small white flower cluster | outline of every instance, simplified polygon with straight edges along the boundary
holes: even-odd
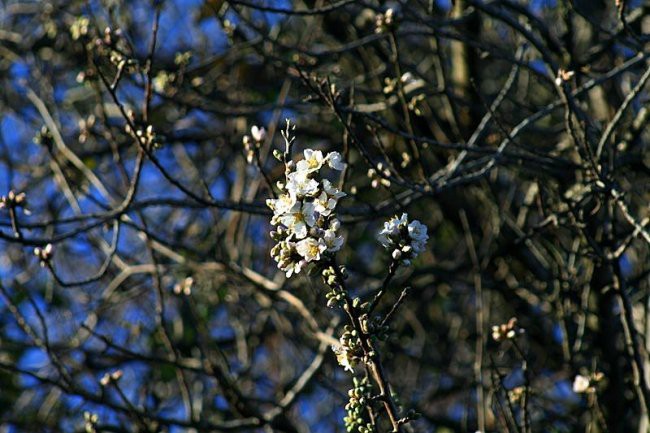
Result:
[[[574,71],[567,70],[560,68],[558,71],[555,81],[556,86],[561,86],[563,82],[567,82],[575,75]]]
[[[99,422],[99,418],[97,414],[86,411],[85,411],[83,417],[84,415],[85,432],[88,433],[96,433],[97,431],[97,426]]]
[[[23,212],[28,216],[32,213],[26,208],[27,204],[26,194],[23,192],[17,194],[11,189],[6,196],[0,196],[0,209],[6,208],[11,209],[21,208]]]
[[[378,14],[375,19],[375,33],[380,34],[385,33],[389,31],[394,27],[395,23],[395,12],[392,8],[388,8],[383,14]]]
[[[173,290],[174,294],[178,295],[182,294],[186,296],[191,296],[192,288],[194,284],[194,279],[191,277],[187,277],[180,282],[179,282],[174,285]]]
[[[100,383],[102,386],[106,386],[110,383],[113,382],[117,382],[123,375],[123,371],[121,370],[117,370],[111,373],[105,373],[103,377],[100,379]]]
[[[407,214],[404,212],[400,218],[396,216],[384,223],[384,227],[377,236],[377,238],[384,248],[391,252],[391,255],[394,260],[399,260],[403,265],[408,266],[414,258],[424,250],[428,238],[427,227],[419,222],[418,220],[414,220],[409,223]]]
[[[250,165],[252,163],[257,152],[258,152],[266,137],[266,129],[255,125],[251,127],[251,135],[245,135],[242,139],[246,154],[246,160]]]
[[[574,378],[573,386],[572,387],[574,392],[578,394],[587,393],[592,393],[596,391],[596,384],[604,378],[604,374],[601,372],[595,372],[590,375],[586,376],[579,374]]]
[[[89,18],[85,16],[80,16],[82,17],[77,17],[71,25],[69,29],[73,40],[78,40],[83,36],[87,36],[90,25],[90,21]]]
[[[41,267],[44,267],[51,261],[53,253],[53,248],[52,244],[48,244],[42,248],[38,247],[34,248],[34,255],[39,259]]]
[[[383,91],[386,95],[392,93],[397,89],[398,79],[396,78],[390,78],[388,77],[384,79],[385,88],[384,86]],[[416,81],[412,73],[406,72],[399,78],[399,82],[405,85],[410,84]]]
[[[360,341],[358,337],[358,333],[349,325],[346,325],[343,333],[339,340],[339,344],[332,345],[332,349],[336,356],[339,365],[343,367],[345,371],[354,372],[354,367],[358,365],[363,356],[363,352]]]
[[[320,178],[320,170],[326,165],[334,170],[341,171],[346,167],[339,152],[331,152],[325,155],[319,150],[305,149],[304,158],[295,164],[291,161],[287,162],[286,182],[278,184],[283,192],[278,198],[267,200],[267,205],[275,212],[270,223],[279,227],[271,234],[277,244],[271,251],[271,255],[278,263],[278,268],[286,272],[287,277],[297,273],[310,262],[320,261],[323,254],[339,251],[343,243],[343,237],[339,235],[340,223],[335,217],[334,212],[339,199],[347,195],[333,186],[329,180]]]
[[[377,163],[376,168],[370,168],[367,173],[367,175],[371,180],[371,184],[372,188],[377,188],[381,185],[386,187],[390,187],[391,183],[388,178],[391,174],[390,170],[381,163]]]
[[[338,364],[343,367],[345,371],[354,372],[354,366],[358,365],[358,360],[351,356],[350,357],[351,353],[343,347],[339,345],[332,345],[332,349],[335,354]]]
[[[159,149],[162,145],[158,138],[158,137],[154,130],[152,125],[149,125],[144,129],[139,128],[134,131],[128,123],[125,126],[125,132],[133,137],[140,143],[148,149]]]
[[[579,374],[575,377],[572,388],[575,393],[586,393],[589,389],[590,385],[590,381],[588,377]]]
[[[512,340],[525,332],[524,329],[519,327],[517,323],[517,318],[513,317],[507,322],[500,325],[492,325],[492,339],[497,342],[508,340]]]

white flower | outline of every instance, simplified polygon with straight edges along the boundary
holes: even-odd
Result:
[[[299,198],[304,196],[313,194],[318,191],[319,184],[316,180],[309,178],[309,172],[305,171],[297,171],[289,174],[288,177],[288,181],[286,187],[287,191],[292,195]]]
[[[43,267],[52,259],[53,252],[53,248],[52,244],[48,244],[43,248],[38,247],[34,248],[34,254],[40,261],[40,266]]]
[[[414,241],[421,242],[425,242],[428,240],[427,227],[422,224],[417,220],[413,220],[408,226],[409,235]]]
[[[517,318],[513,317],[506,322],[500,325],[496,325],[492,326],[492,337],[495,341],[500,342],[506,340],[511,340],[524,333],[526,331],[517,325]]]
[[[426,243],[428,239],[427,227],[422,224],[417,220],[413,220],[408,226],[408,231],[409,235],[413,242],[412,243],[413,250],[416,255],[423,251]]]
[[[327,248],[327,251],[334,252],[340,250],[343,244],[344,240],[342,236],[337,236],[336,230],[326,230],[323,236],[323,240]]]
[[[324,216],[328,216],[333,211],[337,204],[336,199],[328,196],[326,192],[323,191],[315,200],[316,210],[319,213]]]
[[[315,239],[311,237],[308,237],[296,243],[296,251],[308,262],[320,260],[321,255],[327,248],[327,246],[323,240],[324,239]]]
[[[386,248],[390,248],[394,241],[390,238],[397,238],[399,235],[399,228],[400,224],[406,225],[408,217],[406,213],[403,213],[401,218],[393,217],[388,221],[384,223],[384,228],[380,232],[377,237],[378,241]]]
[[[310,173],[319,170],[322,166],[325,161],[325,158],[320,150],[305,149],[303,153],[305,158],[297,163],[297,171]]]
[[[391,252],[391,255],[394,260],[400,260],[402,264],[408,266],[413,258],[425,250],[425,246],[428,239],[427,227],[415,220],[409,223],[407,214],[403,213],[401,217],[394,217],[384,223],[383,229],[378,233],[377,238],[384,248]]]
[[[347,195],[335,187],[327,179],[323,179],[319,172],[325,163],[334,170],[342,170],[345,166],[339,152],[331,152],[325,156],[321,150],[305,149],[303,159],[297,162],[285,161],[286,181],[278,182],[278,186],[283,192],[278,198],[266,200],[267,206],[274,211],[270,223],[278,226],[270,235],[277,243],[271,250],[271,255],[278,264],[278,268],[286,272],[288,278],[298,272],[310,262],[319,261],[324,252],[334,252],[340,250],[345,239],[337,233],[341,223],[335,218],[334,212],[339,199]],[[245,143],[250,150],[253,141],[259,148],[259,140],[263,140],[265,132],[262,128],[252,127],[251,136],[246,138]],[[287,130],[283,135],[288,147],[294,141]]]
[[[331,168],[335,170],[341,171],[345,168],[345,164],[341,155],[339,152],[331,152],[327,155],[326,159],[329,166]]]
[[[332,349],[336,355],[337,361],[344,369],[344,370],[352,372],[354,371],[353,367],[357,362],[349,355],[346,349],[337,344],[332,346]]]
[[[347,194],[339,190],[335,187],[332,184],[329,180],[325,179],[324,179],[322,183],[323,185],[323,189],[328,195],[337,199],[337,200],[341,198],[346,196]]]
[[[314,203],[310,202],[296,202],[293,208],[288,212],[272,219],[272,223],[276,222],[277,220],[295,234],[297,239],[302,239],[306,237],[308,232],[308,227],[313,227],[316,222],[315,209]]]
[[[254,126],[251,127],[251,135],[254,140],[258,142],[260,142],[264,140],[266,136],[266,132],[265,128],[254,125]]]
[[[266,202],[267,206],[274,211],[274,215],[281,215],[288,212],[295,206],[296,202],[296,197],[289,194],[282,194],[276,199],[267,199]]]
[[[590,381],[588,377],[581,375],[577,375],[574,380],[573,385],[573,391],[576,393],[585,393],[589,390],[590,386]]]
[[[306,263],[306,261],[302,260],[298,261],[292,262],[283,270],[285,270],[285,274],[287,278],[291,277],[294,274],[298,274]]]
[[[385,231],[387,230],[383,230],[377,234],[377,239],[384,248],[389,248],[391,243],[390,239],[388,238],[389,232]]]
[[[271,256],[277,261],[279,269],[285,271],[287,277],[299,273],[302,267],[306,265],[306,261],[299,256],[296,249],[296,243],[286,240],[282,240],[271,249]]]
[[[331,183],[327,179],[323,179],[323,190],[320,195],[316,199],[316,211],[320,213],[321,215],[326,216],[330,215],[335,208],[337,204],[339,198],[344,197],[346,194],[333,187]]]
[[[405,72],[400,78],[401,82],[407,84],[412,83],[415,79],[412,73],[410,72]]]

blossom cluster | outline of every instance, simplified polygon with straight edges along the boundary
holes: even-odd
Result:
[[[604,379],[604,374],[601,372],[595,372],[587,376],[579,374],[574,378],[573,386],[572,387],[574,392],[578,394],[588,393],[592,393],[596,391],[596,384]]]
[[[97,427],[99,423],[99,418],[97,414],[86,411],[84,413],[85,432],[88,433],[94,433],[98,432]]]
[[[30,211],[26,208],[27,202],[26,195],[24,192],[16,193],[12,190],[5,196],[0,196],[0,209],[6,208],[11,209],[21,208],[26,215],[30,215]]]
[[[378,241],[390,252],[393,259],[400,262],[407,267],[416,256],[425,250],[426,243],[428,239],[427,227],[419,222],[418,220],[414,220],[409,223],[407,214],[404,212],[400,218],[396,216],[384,223],[384,227],[377,236]]]
[[[267,205],[275,212],[270,222],[278,227],[270,234],[277,243],[271,250],[271,254],[278,264],[278,268],[284,271],[288,277],[301,271],[308,263],[320,261],[326,254],[338,251],[343,243],[343,237],[339,235],[340,223],[334,212],[339,200],[346,195],[335,187],[329,180],[321,177],[320,170],[326,166],[334,170],[341,171],[346,167],[339,152],[330,152],[325,155],[319,150],[305,149],[304,158],[297,162],[286,161],[286,182],[278,184],[283,192],[278,198],[267,200]]]
[[[358,365],[363,356],[363,352],[357,331],[353,329],[350,325],[346,325],[343,333],[339,340],[339,344],[333,345],[332,349],[336,356],[338,363],[347,371],[353,372],[356,365]]]
[[[389,8],[382,14],[378,14],[375,19],[375,32],[378,34],[386,33],[393,29],[395,25],[395,9]]]
[[[179,282],[174,285],[173,290],[174,294],[178,295],[182,294],[186,296],[190,296],[192,292],[192,288],[194,284],[194,279],[191,277],[187,277],[180,282]]]
[[[252,163],[256,154],[259,150],[266,137],[266,132],[265,128],[256,126],[252,126],[251,131],[251,135],[245,135],[243,138],[243,142],[246,154],[246,159],[249,164]]]
[[[500,325],[496,325],[492,326],[492,337],[494,341],[498,342],[515,339],[519,335],[523,334],[525,331],[517,325],[517,319],[513,317],[506,323]]]
[[[39,259],[40,265],[41,267],[45,267],[52,259],[53,253],[53,245],[49,243],[42,248],[40,247],[35,247],[33,251],[35,256]]]
[[[111,383],[113,382],[117,382],[123,375],[123,371],[121,370],[117,370],[111,373],[105,373],[104,376],[100,379],[100,383],[102,386],[106,386]]]

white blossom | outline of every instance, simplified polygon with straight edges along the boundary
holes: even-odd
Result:
[[[314,226],[316,222],[315,207],[314,202],[296,202],[292,209],[288,212],[272,219],[272,222],[278,221],[294,233],[297,239],[302,239],[306,237],[308,232],[308,228]]]
[[[347,195],[331,185],[329,181],[325,179],[322,184],[323,190],[320,195],[316,198],[315,202],[316,206],[316,211],[320,213],[321,215],[326,216],[330,215],[335,208],[337,204],[339,199]]]
[[[286,185],[287,191],[292,195],[299,198],[316,193],[319,187],[319,183],[315,180],[309,177],[309,172],[303,170],[290,173],[288,176],[288,181]]]
[[[328,216],[333,211],[337,204],[337,200],[327,195],[327,193],[323,191],[315,200],[316,211],[320,214],[324,216]]]
[[[428,239],[427,227],[422,224],[418,221],[414,220],[409,223],[407,214],[403,213],[399,218],[396,216],[385,222],[382,230],[378,233],[377,238],[381,245],[391,253],[391,257],[395,260],[400,260],[401,264],[406,266],[410,265],[412,259],[425,250],[426,243]]]
[[[327,248],[327,251],[334,252],[340,250],[343,244],[344,240],[342,236],[337,236],[336,230],[326,230],[323,236],[323,240]]]
[[[509,318],[508,322],[498,325],[492,326],[492,337],[494,341],[500,342],[506,340],[511,340],[524,333],[526,331],[517,325],[517,318],[514,317],[510,319]]]
[[[287,277],[291,277],[294,273],[298,274],[306,262],[303,258],[302,260],[296,250],[296,243],[284,240],[279,242],[277,245],[272,248],[271,253],[272,257],[274,257],[278,263],[278,268],[285,271]]]
[[[576,393],[585,393],[589,390],[590,386],[590,381],[588,377],[578,374],[575,378],[573,384],[573,391]]]
[[[428,241],[427,227],[422,224],[417,220],[413,220],[408,226],[408,231],[410,238],[411,236],[413,250],[414,254],[418,254],[424,250],[427,239]]]
[[[355,359],[349,355],[348,351],[343,347],[337,344],[332,346],[332,349],[336,355],[337,361],[344,369],[344,370],[352,372],[354,371],[353,367],[357,363]]]
[[[53,248],[52,244],[48,244],[43,248],[38,247],[34,248],[34,255],[39,259],[41,267],[44,267],[47,263],[51,261],[53,253]]]
[[[322,183],[324,192],[326,192],[328,196],[333,197],[338,200],[339,199],[346,196],[346,193],[343,192],[334,187],[330,181],[326,179],[324,179]]]
[[[308,237],[296,243],[296,250],[307,262],[316,261],[320,260],[321,254],[328,248],[323,239],[317,239],[310,237]]]
[[[264,140],[266,136],[266,132],[265,128],[254,125],[254,126],[251,127],[251,135],[254,140],[258,142],[260,142]]]
[[[403,213],[401,218],[393,217],[388,221],[384,223],[384,228],[380,232],[377,237],[378,241],[387,249],[391,246],[393,242],[390,238],[397,238],[399,235],[399,228],[400,224],[406,225],[408,221],[408,217],[406,213]]]
[[[276,199],[266,199],[266,205],[274,211],[274,215],[278,216],[288,212],[296,205],[296,197],[292,195],[288,194],[282,194]]]
[[[306,261],[302,260],[294,262],[293,262],[286,268],[285,269],[285,274],[287,278],[291,277],[294,274],[298,274],[306,263]]]
[[[339,152],[331,152],[327,155],[326,159],[329,166],[331,168],[335,170],[341,171],[345,168],[345,164],[341,155]]]
[[[288,277],[298,273],[309,263],[322,260],[326,254],[333,253],[341,249],[344,239],[339,233],[340,223],[336,218],[335,211],[339,199],[347,195],[335,187],[330,181],[321,177],[320,172],[326,162],[332,169],[341,170],[344,166],[341,155],[336,152],[328,153],[325,157],[321,150],[305,149],[303,153],[304,158],[296,162],[282,158],[285,163],[285,180],[276,182],[282,193],[276,198],[267,200],[266,204],[273,212],[271,224],[277,226],[270,234],[276,244],[271,250],[271,255],[278,264],[278,268],[284,271]],[[263,139],[263,132],[251,129],[254,140]],[[284,134],[287,145],[287,152],[290,153],[290,146],[294,138]]]
[[[311,173],[320,170],[320,169],[325,161],[325,158],[320,150],[305,149],[303,153],[305,158],[296,164],[297,171]]]

